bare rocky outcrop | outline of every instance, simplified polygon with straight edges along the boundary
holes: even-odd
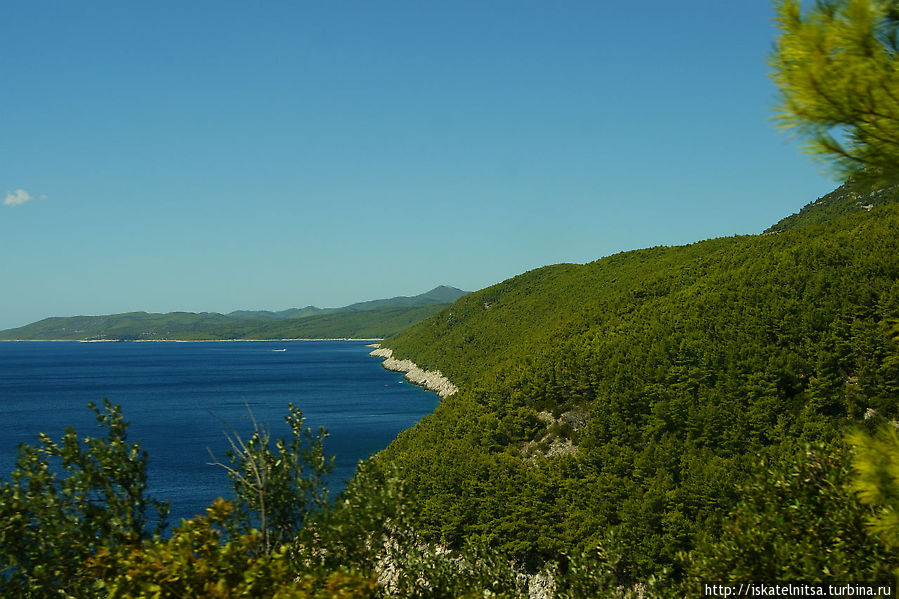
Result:
[[[430,371],[424,370],[410,360],[399,360],[393,357],[392,349],[379,347],[377,343],[370,347],[378,347],[368,354],[374,357],[383,358],[382,367],[391,371],[405,373],[404,378],[411,383],[435,392],[443,399],[459,391],[457,387],[439,371]]]
[[[576,434],[586,425],[588,413],[585,409],[579,408],[562,413],[559,418],[555,418],[551,412],[545,411],[537,414],[537,418],[548,426],[544,435],[538,440],[527,442],[522,448],[522,454],[530,460],[534,460],[539,456],[554,457],[576,453],[578,448],[571,438],[571,434]]]

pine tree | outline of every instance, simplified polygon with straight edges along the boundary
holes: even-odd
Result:
[[[771,77],[779,89],[777,116],[781,128],[795,133],[807,142],[806,149],[834,166],[841,178],[862,177],[887,180],[899,175],[899,67],[896,62],[899,51],[899,0],[818,0],[813,7],[803,11],[799,0],[777,0],[777,21],[781,31],[770,60]]]

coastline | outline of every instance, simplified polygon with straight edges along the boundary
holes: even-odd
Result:
[[[398,360],[393,357],[393,351],[388,348],[381,348],[379,343],[374,343],[368,347],[376,348],[368,354],[373,357],[383,358],[382,367],[389,371],[405,373],[404,377],[408,382],[434,392],[442,399],[454,394],[459,390],[452,382],[439,371],[427,371],[421,368],[410,360]]]

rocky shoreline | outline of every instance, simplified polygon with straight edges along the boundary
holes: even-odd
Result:
[[[410,360],[398,360],[394,358],[392,350],[388,348],[382,348],[376,343],[369,346],[376,348],[368,354],[374,357],[383,358],[382,367],[390,371],[405,373],[404,377],[408,382],[422,387],[429,391],[436,392],[441,399],[450,396],[458,391],[457,387],[439,371],[427,371],[422,369]]]

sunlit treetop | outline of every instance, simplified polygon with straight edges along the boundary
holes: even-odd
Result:
[[[776,112],[779,125],[803,139],[807,150],[830,165],[841,178],[891,179],[899,175],[899,68],[896,63],[899,44],[899,0],[820,0],[804,10],[798,0],[776,0],[777,20],[781,32],[770,59],[771,75],[779,90]]]

